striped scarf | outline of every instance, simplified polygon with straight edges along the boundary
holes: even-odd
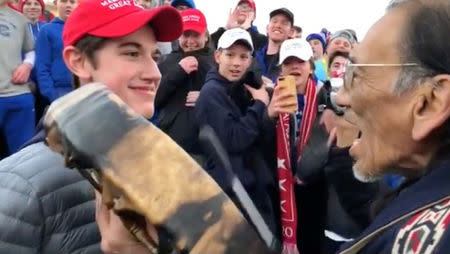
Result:
[[[290,131],[289,120],[289,114],[280,114],[276,129],[277,141],[277,166],[280,196],[282,234],[283,246],[282,254],[298,254],[297,241],[297,210],[294,189],[295,177],[292,169],[290,151],[290,140],[289,135]],[[301,121],[297,147],[297,159],[299,159],[304,148],[311,134],[312,126],[317,113],[317,106],[316,85],[313,79],[309,77],[307,84],[302,121]]]

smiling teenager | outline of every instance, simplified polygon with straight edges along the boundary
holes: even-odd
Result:
[[[0,211],[4,216],[0,216],[0,224],[2,228],[1,241],[11,244],[0,244],[0,252],[5,253],[100,253],[100,237],[95,218],[94,194],[90,185],[78,172],[65,168],[63,158],[49,149],[44,143],[42,130],[32,143],[19,152],[0,162],[1,197],[4,202],[0,202]],[[150,117],[153,113],[153,100],[161,78],[154,57],[159,54],[155,41],[170,41],[179,37],[182,28],[181,19],[177,11],[171,7],[165,7],[147,10],[135,5],[133,1],[122,1],[120,7],[106,1],[94,0],[85,0],[70,15],[66,22],[62,36],[64,45],[63,58],[70,71],[76,75],[82,86],[91,82],[100,82],[106,85],[134,110],[143,116]],[[105,208],[99,215],[103,246],[107,252],[112,240],[107,237],[110,231],[109,222],[105,224],[103,218],[117,218]],[[18,243],[17,237],[23,237],[22,243]]]
[[[155,106],[158,110],[158,114],[157,118],[159,127],[166,133],[186,151],[202,165],[204,158],[198,140],[199,129],[195,116],[194,108],[200,93],[200,90],[204,84],[206,75],[210,69],[214,66],[213,52],[209,47],[209,38],[206,19],[202,12],[196,9],[188,9],[181,12],[183,23],[183,33],[179,39],[180,50],[165,56],[159,65],[162,75],[161,84],[155,99]]]
[[[36,41],[37,37],[38,34],[41,28],[45,23],[46,22],[41,21],[40,18],[42,14],[43,14],[45,9],[45,5],[43,1],[41,0],[21,0],[19,4],[19,8],[27,19],[29,20],[29,27],[31,32],[32,32],[34,40]]]
[[[255,59],[257,66],[260,70],[262,75],[268,78],[275,84],[276,80],[280,73],[280,68],[278,64],[280,48],[283,42],[291,37],[294,31],[293,27],[294,21],[294,15],[289,9],[285,8],[282,8],[274,10],[270,13],[270,18],[269,23],[266,28],[268,40],[267,44],[260,49],[255,52]]]

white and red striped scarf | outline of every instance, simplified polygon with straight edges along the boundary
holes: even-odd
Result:
[[[280,114],[276,129],[277,141],[277,166],[280,196],[282,233],[283,247],[282,254],[298,254],[297,241],[297,210],[294,189],[295,177],[292,170],[290,154],[291,154],[289,132],[290,134],[289,118],[289,114]],[[298,140],[297,153],[297,159],[301,156],[303,149],[306,145],[311,133],[313,123],[317,113],[317,106],[316,85],[313,79],[309,78],[306,89],[305,102]]]

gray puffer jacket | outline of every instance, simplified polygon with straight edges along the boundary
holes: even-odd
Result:
[[[62,156],[52,152],[42,141],[28,146],[12,156],[0,161],[0,254],[30,254],[34,253],[53,254],[87,254],[100,253],[100,235],[95,219],[95,210],[94,191],[88,182],[82,178],[76,170],[71,170],[64,167]]]

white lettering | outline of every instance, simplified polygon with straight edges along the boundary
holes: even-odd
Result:
[[[108,7],[112,10],[126,6],[130,6],[132,5],[130,0],[122,0],[124,1],[118,0],[106,0],[109,1],[115,1],[112,3],[110,3]]]

